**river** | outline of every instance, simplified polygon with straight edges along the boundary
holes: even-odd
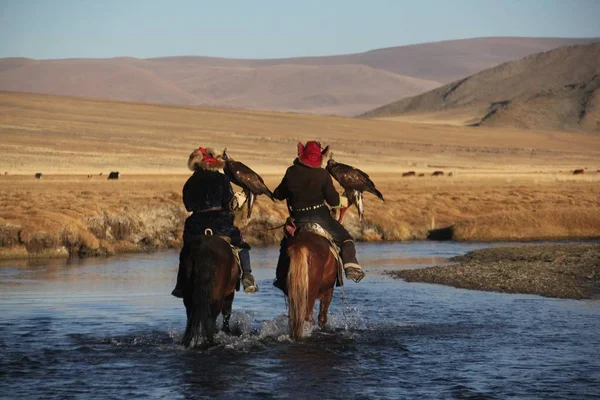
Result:
[[[11,261],[0,262],[0,398],[52,399],[257,398],[336,398],[535,399],[598,399],[600,395],[600,302],[550,299],[537,296],[480,292],[392,279],[383,272],[390,270],[439,264],[444,258],[491,245],[486,243],[410,242],[402,243],[358,243],[358,255],[368,275],[360,284],[347,283],[343,292],[337,288],[326,330],[315,330],[307,339],[293,344],[287,336],[286,305],[282,294],[271,285],[278,252],[277,248],[254,248],[251,253],[261,292],[251,295],[238,292],[233,306],[232,337],[219,333],[216,347],[208,350],[184,350],[179,344],[185,325],[185,312],[180,300],[169,295],[175,281],[178,255],[175,251],[119,256],[104,259]]]

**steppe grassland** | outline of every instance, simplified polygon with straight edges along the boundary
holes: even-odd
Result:
[[[519,240],[600,237],[600,205],[599,142],[596,137],[571,133],[481,129],[420,125],[293,114],[125,103],[35,95],[1,93],[0,98],[0,244],[3,256],[62,255],[70,253],[97,254],[178,246],[186,213],[181,204],[181,187],[189,175],[185,165],[189,152],[200,144],[229,149],[229,154],[251,166],[274,188],[295,155],[297,141],[315,139],[330,145],[337,160],[357,166],[369,173],[386,198],[385,204],[365,193],[365,222],[360,225],[353,210],[344,223],[358,240],[399,240],[424,239],[429,229],[455,225],[455,240]],[[253,244],[278,242],[281,232],[267,229],[280,224],[287,214],[284,203],[273,204],[262,195],[251,220],[237,219],[247,238]],[[432,170],[453,171],[453,177],[430,177]],[[120,181],[106,181],[109,170],[120,170]],[[425,177],[402,178],[400,173],[411,169]],[[588,167],[584,176],[572,176],[569,170]],[[33,172],[44,172],[42,180],[33,179]]]
[[[599,169],[600,142],[596,136],[559,132],[543,132],[415,124],[387,121],[269,112],[117,102],[41,95],[0,92],[0,174],[36,173],[89,174],[118,169],[122,173],[186,173],[185,162],[191,150],[201,145],[222,149],[227,147],[231,156],[243,161],[262,174],[282,172],[296,153],[296,142],[314,139],[330,145],[337,160],[354,165],[368,172],[399,172],[411,169],[431,170],[436,168],[504,172],[530,172],[542,169],[547,172],[587,167]]]

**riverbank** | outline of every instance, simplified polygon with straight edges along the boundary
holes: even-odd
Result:
[[[391,241],[426,240],[432,232],[445,228],[451,233],[447,239],[466,241],[568,240],[600,237],[600,184],[589,177],[582,179],[553,174],[511,175],[481,175],[458,173],[451,177],[398,178],[392,174],[371,174],[386,200],[385,204],[370,194],[365,194],[365,216],[361,224],[353,207],[343,223],[357,241]],[[118,181],[107,180],[105,174],[92,176],[70,175],[48,175],[39,180],[29,175],[0,175],[0,258],[97,256],[180,247],[184,221],[188,214],[182,206],[181,189],[188,175],[122,175]],[[284,202],[274,203],[264,196],[260,196],[254,208],[253,217],[247,221],[240,212],[235,222],[250,245],[272,245],[280,243],[282,229],[270,229],[280,225],[288,214]],[[267,185],[274,189],[282,177],[275,175],[264,175]]]
[[[449,258],[453,265],[389,272],[392,276],[403,279],[408,282],[419,282],[441,284],[460,288],[508,293],[534,294],[554,298],[587,299],[600,299],[600,244],[547,244],[533,246],[525,245],[510,247],[491,248],[470,252],[465,255]]]

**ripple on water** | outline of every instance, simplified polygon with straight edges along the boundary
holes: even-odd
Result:
[[[399,257],[415,259],[462,253],[474,247],[437,244],[404,243],[379,245],[359,244],[361,260],[384,258],[358,286],[350,282],[345,288],[347,299],[342,302],[340,289],[336,291],[327,326],[323,329],[308,329],[302,342],[293,342],[289,339],[285,306],[281,294],[270,285],[274,269],[264,267],[277,257],[277,248],[253,249],[253,262],[261,291],[251,296],[240,293],[235,297],[231,336],[218,332],[215,347],[186,350],[179,344],[185,327],[185,315],[181,302],[168,296],[175,279],[177,252],[89,261],[55,270],[52,280],[44,276],[39,266],[0,275],[1,294],[0,313],[0,393],[9,398],[253,398],[257,397],[334,398],[596,398],[600,390],[600,359],[594,350],[600,347],[600,303],[542,299],[538,297],[467,291],[435,285],[411,284],[379,274]]]

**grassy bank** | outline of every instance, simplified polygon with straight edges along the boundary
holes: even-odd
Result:
[[[361,225],[353,208],[348,214],[344,224],[358,241],[388,241],[425,240],[432,229],[452,227],[452,239],[472,241],[562,239],[600,237],[600,186],[595,181],[577,180],[562,181],[550,178],[534,181],[529,178],[455,176],[451,178],[427,178],[402,180],[386,175],[372,175],[386,198],[385,204],[369,194],[365,194],[365,219]],[[188,175],[151,175],[123,176],[119,181],[107,181],[104,176],[47,176],[38,181],[31,176],[0,176],[0,258],[90,256],[107,255],[124,252],[138,252],[180,247],[183,224],[187,215],[182,205],[180,191]],[[240,212],[236,220],[247,241],[253,245],[277,244],[281,237],[281,229],[270,229],[281,224],[287,215],[284,202],[273,203],[262,195],[256,204],[252,219],[246,220]],[[274,189],[280,177],[266,176],[266,183]]]

